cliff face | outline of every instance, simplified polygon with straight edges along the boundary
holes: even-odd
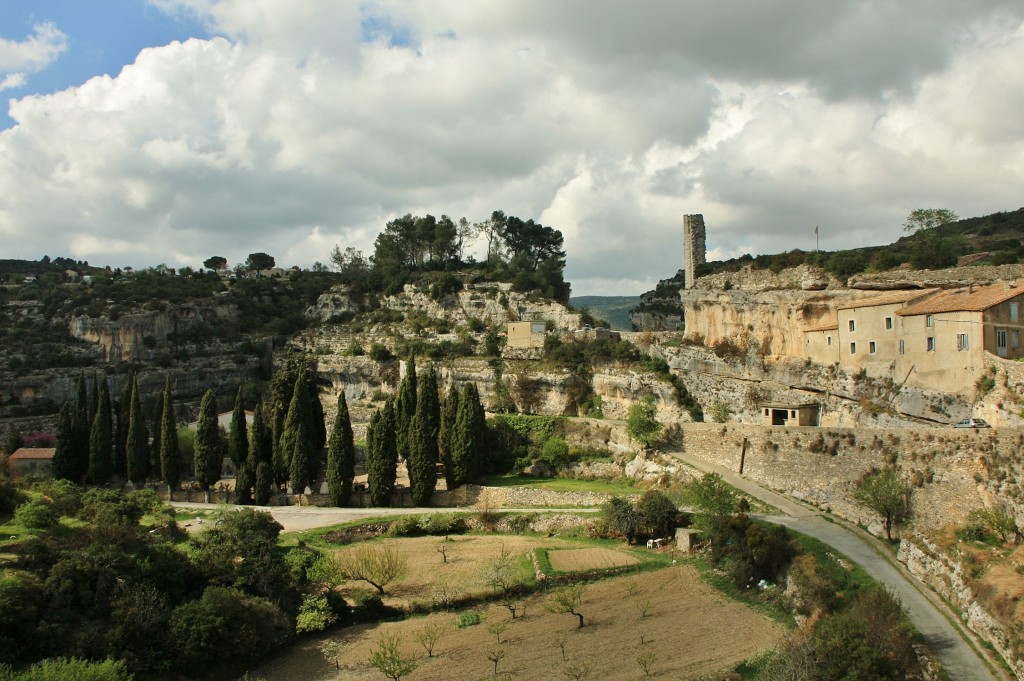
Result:
[[[488,283],[475,285],[437,299],[412,284],[406,285],[401,294],[385,297],[380,300],[381,307],[409,314],[422,314],[432,319],[445,320],[454,323],[464,323],[471,317],[495,326],[515,321],[551,321],[556,328],[575,329],[581,325],[581,315],[570,311],[563,305],[552,301],[533,298],[529,294],[511,290],[511,283]],[[353,299],[347,287],[342,285],[334,287],[324,294],[306,312],[307,317],[321,321],[327,321],[346,312],[356,312],[360,306]]]
[[[166,311],[153,311],[125,314],[117,318],[78,316],[71,317],[68,329],[74,338],[93,344],[97,347],[98,359],[103,362],[141,361],[153,358],[155,347],[177,336],[186,337],[202,330],[233,322],[237,319],[238,312],[235,308],[226,306],[171,306]]]

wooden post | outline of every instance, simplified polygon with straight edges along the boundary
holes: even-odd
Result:
[[[739,473],[743,475],[745,463],[745,455],[747,450],[748,442],[748,438],[744,437],[741,450],[741,454],[739,468]]]

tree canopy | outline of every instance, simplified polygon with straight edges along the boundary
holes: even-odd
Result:
[[[913,210],[906,219],[903,226],[904,230],[911,233],[927,230],[957,221],[959,217],[954,211],[944,208],[924,208]]]

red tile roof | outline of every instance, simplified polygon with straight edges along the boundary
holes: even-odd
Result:
[[[839,305],[836,309],[854,309],[868,307],[906,303],[921,298],[929,296],[941,290],[937,288],[930,288],[928,289],[906,290],[893,291],[873,296],[858,299]]]
[[[964,311],[983,311],[1018,296],[1024,296],[1024,287],[1018,287],[1015,283],[1005,282],[982,287],[969,287],[944,291],[929,299],[896,311],[898,316],[909,316]]]
[[[833,330],[838,330],[838,322],[834,320],[831,321],[824,321],[808,326],[803,329],[804,332],[813,332]]]
[[[9,458],[12,460],[39,460],[43,459],[48,460],[52,459],[55,453],[55,448],[26,448],[22,447],[15,451]]]

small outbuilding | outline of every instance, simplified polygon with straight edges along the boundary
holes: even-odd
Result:
[[[774,402],[760,405],[763,425],[774,426],[818,426],[820,422],[820,404],[811,402],[805,403],[790,403]]]
[[[52,470],[52,460],[55,453],[55,448],[23,448],[16,450],[9,458],[10,473],[13,479],[17,479],[26,475],[34,474],[43,475],[50,475]]]
[[[517,348],[524,348],[543,347],[545,338],[546,324],[544,321],[523,321],[519,322],[509,322],[507,328],[507,346]]]

